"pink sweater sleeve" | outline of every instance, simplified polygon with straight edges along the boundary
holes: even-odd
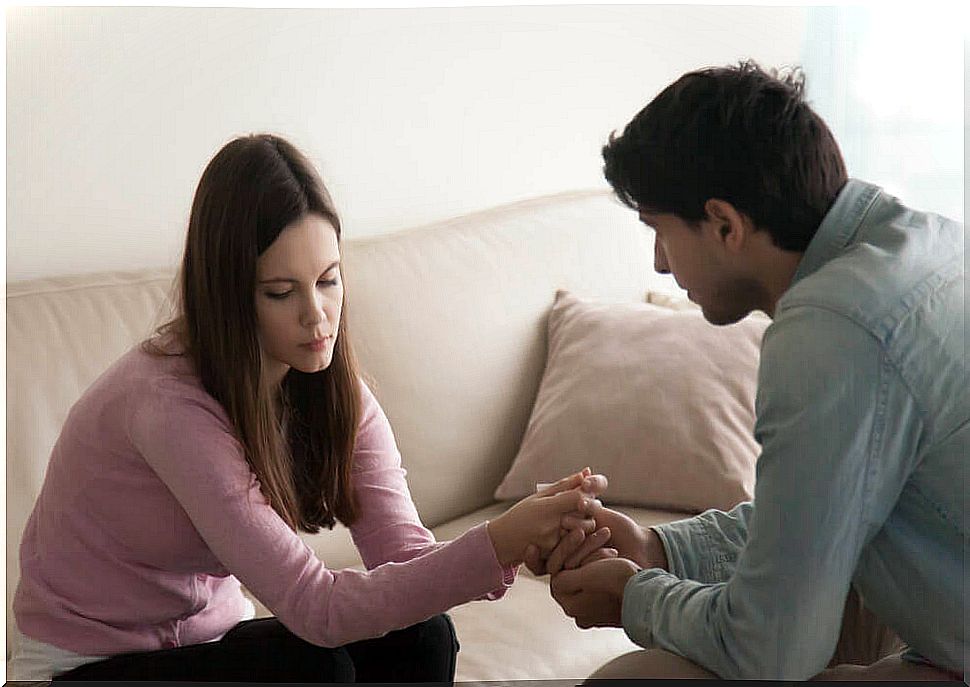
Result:
[[[355,448],[353,472],[353,486],[359,509],[358,519],[349,529],[367,570],[387,562],[404,562],[437,547],[433,534],[422,525],[410,494],[400,456],[389,422],[369,388],[362,383],[361,388],[363,410]]]
[[[406,488],[397,452],[383,416],[372,397],[365,405],[358,478],[362,507],[372,513],[355,524],[353,534],[369,567],[382,559],[410,559],[403,562],[387,562],[367,570],[329,570],[269,506],[231,431],[223,408],[204,392],[188,393],[184,384],[167,378],[130,409],[129,432],[130,440],[185,510],[197,531],[220,562],[293,632],[313,644],[333,647],[376,636],[411,625],[508,584],[508,572],[500,566],[484,525],[479,525],[447,544],[435,545],[431,536],[420,524]]]

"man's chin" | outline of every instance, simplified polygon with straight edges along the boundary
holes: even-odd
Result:
[[[750,311],[737,313],[729,313],[711,310],[701,305],[702,313],[705,319],[714,326],[724,326],[737,323],[750,313]]]

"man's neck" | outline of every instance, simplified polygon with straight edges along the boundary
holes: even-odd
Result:
[[[761,273],[761,283],[764,289],[765,297],[765,303],[761,309],[773,319],[778,302],[784,293],[789,289],[804,253],[781,250],[773,247],[772,254],[766,256]]]

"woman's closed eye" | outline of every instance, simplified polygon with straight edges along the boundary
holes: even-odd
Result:
[[[285,299],[294,292],[294,289],[290,289],[285,291],[268,291],[264,292],[267,297],[279,300]],[[316,281],[316,286],[319,288],[327,288],[336,286],[339,280],[335,277],[331,279],[324,279]]]

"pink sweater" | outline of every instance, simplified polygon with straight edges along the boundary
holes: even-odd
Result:
[[[106,371],[71,409],[51,457],[42,491],[25,529],[21,550],[21,576],[13,606],[18,627],[28,637],[81,654],[102,655],[166,648],[208,641],[225,633],[242,618],[245,607],[240,581],[297,636],[330,648],[406,627],[472,599],[501,597],[514,578],[514,570],[501,568],[483,523],[448,543],[438,543],[421,523],[410,496],[391,428],[376,399],[363,383],[363,414],[354,456],[353,485],[362,512],[350,532],[368,571],[328,569],[268,505],[229,425],[224,409],[206,392],[184,357],[154,357],[135,348]]]

